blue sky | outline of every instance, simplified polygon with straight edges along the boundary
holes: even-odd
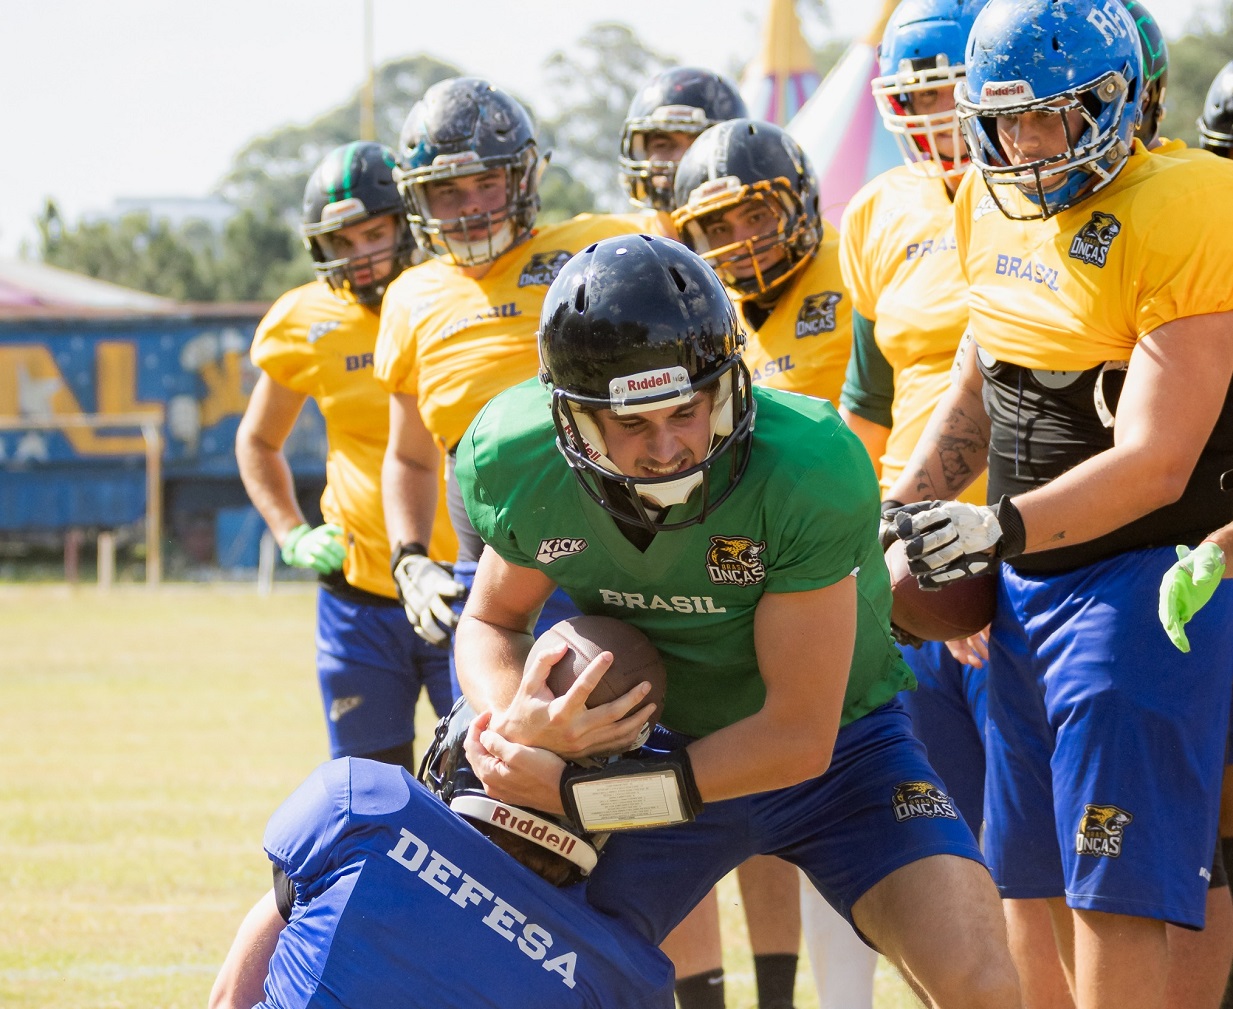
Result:
[[[33,239],[32,220],[47,195],[55,197],[69,217],[110,207],[117,197],[206,195],[244,142],[282,123],[307,120],[343,99],[361,83],[363,71],[363,0],[215,0],[202,4],[152,0],[44,0],[7,6],[0,46],[0,193],[0,255],[14,255],[22,239]],[[568,48],[589,24],[606,20],[625,21],[648,44],[681,60],[725,69],[754,55],[760,22],[770,0],[499,0],[373,0],[375,61],[425,51],[540,101],[543,61],[556,49]],[[1170,36],[1179,35],[1197,12],[1214,7],[1216,0],[1152,0],[1150,8]],[[863,34],[877,4],[832,3],[836,35]]]

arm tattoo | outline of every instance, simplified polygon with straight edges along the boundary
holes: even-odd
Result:
[[[974,473],[978,473],[985,468],[988,449],[988,439],[982,423],[967,414],[961,406],[956,406],[945,419],[937,436],[937,464],[919,467],[915,475],[915,490],[926,496],[948,499],[952,498],[971,482]],[[942,486],[936,486],[933,477],[933,469],[940,470]]]

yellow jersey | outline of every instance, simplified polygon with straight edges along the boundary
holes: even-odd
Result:
[[[881,482],[884,492],[898,479],[941,396],[949,386],[953,358],[968,321],[967,287],[958,258],[953,206],[942,180],[921,176],[905,165],[882,173],[859,190],[843,214],[840,239],[840,264],[844,282],[852,297],[852,310],[872,323],[876,350],[889,367],[892,380],[890,389],[861,389],[850,370],[843,397],[845,407],[864,417],[858,403],[869,392],[891,402],[889,418],[867,417],[891,429],[881,461]],[[983,477],[961,495],[962,500],[984,504],[986,483]]]
[[[743,356],[755,383],[838,402],[851,349],[851,301],[843,284],[839,264],[838,235],[831,226],[825,225],[820,244],[809,264],[791,280],[759,327],[752,324],[759,311],[752,301],[736,302],[748,340]]]
[[[278,384],[316,400],[325,421],[328,446],[326,464],[327,484],[321,499],[323,517],[343,528],[347,554],[342,573],[349,585],[390,599],[396,596],[389,563],[390,555],[381,500],[381,470],[389,429],[389,396],[374,377],[373,364],[379,316],[362,305],[337,299],[325,284],[315,281],[280,296],[259,324],[250,351],[252,362]],[[448,520],[436,521],[429,553],[437,560],[453,559],[457,543]],[[438,518],[445,516],[444,493],[440,495]]]
[[[670,216],[653,210],[641,210],[622,214],[612,215],[616,219],[627,221],[635,232],[679,241],[676,229],[672,226]]]
[[[1233,284],[1229,284],[1227,263],[1233,262],[1233,232],[1223,214],[1212,210],[1233,205],[1233,174],[1216,158],[1186,159],[1151,154],[1136,140],[1133,153],[1117,177],[1101,191],[1046,220],[1014,221],[1002,215],[975,171],[963,180],[955,200],[956,238],[960,260],[969,286],[970,328],[978,346],[992,358],[1031,369],[1081,372],[1107,362],[1128,360],[1137,340],[1176,318],[1233,310]],[[1027,199],[1014,191],[1005,199]]]
[[[637,233],[633,223],[618,217],[580,215],[568,221],[535,229],[529,238],[500,256],[481,280],[467,277],[457,268],[432,259],[404,273],[390,285],[384,298],[375,355],[375,377],[388,391],[416,396],[425,427],[446,450],[453,449],[482,407],[498,393],[538,374],[537,332],[544,295],[563,264],[578,250],[610,236]]]

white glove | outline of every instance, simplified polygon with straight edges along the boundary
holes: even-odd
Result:
[[[1022,552],[1024,539],[1022,519],[1014,505],[1004,496],[996,507],[978,506],[952,501],[938,501],[922,511],[896,513],[893,519],[896,537],[904,540],[909,570],[916,575],[922,588],[939,588],[948,582],[986,572],[998,558],[1015,556]]]
[[[417,635],[427,642],[440,647],[448,646],[450,633],[457,624],[458,617],[451,609],[448,601],[464,598],[467,589],[454,579],[450,572],[422,554],[407,553],[397,559],[392,571],[399,599],[403,603],[406,614]]]

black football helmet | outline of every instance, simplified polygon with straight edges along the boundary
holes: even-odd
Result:
[[[698,67],[673,67],[657,74],[634,95],[626,115],[620,144],[619,173],[622,185],[634,205],[667,213],[674,209],[673,192],[676,163],[667,161],[652,161],[647,154],[646,136],[655,132],[677,132],[698,135],[716,123],[748,116],[747,108],[735,84],[723,75]]]
[[[682,242],[708,262],[739,301],[774,293],[806,266],[819,246],[823,230],[816,179],[808,158],[794,138],[775,125],[745,118],[721,123],[704,132],[686,153],[676,171],[674,223]],[[713,247],[705,227],[711,218],[749,201],[760,201],[772,210],[779,223],[773,231],[754,239]],[[784,254],[764,270],[758,262],[768,251],[779,249]]]
[[[1197,122],[1200,139],[1200,147],[1223,157],[1233,157],[1233,61],[1229,61],[1215,76],[1205,98],[1202,115]]]
[[[465,739],[476,714],[465,698],[458,698],[450,712],[437,723],[433,739],[420,764],[417,778],[456,813],[470,820],[491,836],[494,831],[507,831],[569,862],[571,870],[564,883],[575,882],[589,874],[596,864],[600,847],[606,835],[591,835],[581,831],[562,816],[515,806],[490,798],[469,763],[464,747]]]
[[[392,151],[376,142],[354,142],[335,148],[317,166],[306,185],[301,216],[301,231],[304,242],[313,260],[316,276],[343,298],[349,295],[362,304],[378,306],[389,283],[412,263],[416,249],[393,176],[395,159]],[[359,257],[338,256],[331,246],[330,233],[384,215],[393,216],[395,225],[395,236],[390,249]],[[363,273],[373,278],[360,285],[355,278]]]
[[[540,162],[533,123],[524,108],[506,92],[477,77],[458,77],[434,84],[411,110],[404,124],[399,141],[400,164],[395,173],[416,241],[425,252],[455,265],[470,266],[492,262],[532,230],[539,207],[538,189]],[[434,218],[427,197],[427,186],[433,182],[482,173],[495,169],[505,171],[507,197],[502,211],[444,219]]]
[[[608,238],[578,253],[564,265],[545,296],[539,331],[540,380],[551,389],[558,447],[591,498],[624,523],[637,523],[654,532],[681,528],[703,521],[733,491],[748,462],[754,414],[749,373],[739,354],[745,341],[729,297],[711,267],[679,243],[642,234]],[[700,463],[679,473],[651,479],[625,476],[612,462],[594,412],[601,409],[628,414],[681,405],[703,390],[712,390],[710,451]],[[690,514],[667,522],[662,510],[688,501],[700,490]]]
[[[1139,0],[1122,0],[1138,29],[1142,62],[1142,87],[1140,99],[1141,117],[1134,134],[1145,145],[1150,145],[1158,136],[1160,123],[1164,115],[1164,102],[1168,79],[1168,51],[1163,33],[1151,14]]]

